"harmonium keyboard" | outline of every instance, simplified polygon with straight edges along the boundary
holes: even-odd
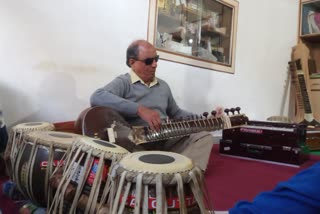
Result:
[[[306,146],[306,125],[300,124],[281,123],[260,121],[248,121],[247,125],[244,125],[228,129],[224,129],[222,133],[222,138],[220,141],[220,148],[219,150],[221,154],[230,155],[240,157],[286,164],[298,166],[305,162],[309,158],[308,149]]]

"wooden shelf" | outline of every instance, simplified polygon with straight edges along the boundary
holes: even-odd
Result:
[[[216,36],[231,37],[228,35],[226,35],[227,31],[226,33],[226,29],[225,27],[217,28],[212,27],[208,24],[204,24],[203,26],[202,24],[201,30],[201,34],[205,36],[210,36],[212,37]]]
[[[318,121],[320,121],[320,101],[319,103],[320,95],[320,79],[319,73],[314,72],[319,72],[320,66],[320,35],[319,30],[316,23],[313,23],[313,20],[310,19],[309,14],[318,13],[320,12],[320,0],[300,0],[299,28],[300,34],[299,32],[300,54],[295,55],[297,56],[295,57],[301,59],[302,71],[303,69],[304,73],[307,89],[312,111],[312,116]],[[304,111],[302,117],[306,112]],[[312,64],[309,62],[312,61]]]
[[[159,10],[159,18],[164,19],[166,19],[166,21],[170,22],[174,21],[172,22],[179,22],[181,21],[179,17],[171,15],[169,12],[163,10]]]
[[[184,5],[179,5],[181,6],[177,6],[177,10],[182,12],[180,13],[185,15],[188,22],[194,22],[202,20],[207,20],[208,18],[208,17],[207,13],[203,12],[202,13],[200,9],[189,8]]]
[[[305,34],[307,35],[302,35],[301,34],[300,39],[304,41],[310,42],[314,43],[312,42],[320,42],[320,34]]]

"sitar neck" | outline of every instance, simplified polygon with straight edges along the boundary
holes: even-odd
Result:
[[[234,124],[230,121],[230,117],[222,116],[222,117],[187,120],[166,123],[162,124],[159,131],[155,131],[148,127],[133,127],[130,136],[129,135],[130,140],[136,144],[140,144],[165,140],[173,138],[178,138],[191,135],[191,134],[196,133],[203,131],[213,131],[222,129],[230,127]],[[242,115],[236,115],[232,117],[239,118],[247,118]],[[246,122],[243,121],[247,119],[241,119],[241,122],[239,119],[239,125]]]

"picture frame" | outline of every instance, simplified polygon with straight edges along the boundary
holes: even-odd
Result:
[[[235,0],[149,0],[149,12],[148,35],[148,41],[155,46],[161,59],[224,72],[234,73],[235,67],[235,53],[238,11],[239,3]]]

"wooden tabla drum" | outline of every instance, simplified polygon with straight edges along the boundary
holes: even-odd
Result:
[[[165,213],[192,213],[196,214],[203,213],[210,213],[207,209],[212,210],[211,204],[208,199],[208,195],[205,189],[203,174],[199,168],[193,165],[192,160],[180,154],[170,152],[154,151],[144,151],[129,154],[120,161],[116,170],[119,182],[115,200],[112,206],[112,214],[119,213],[123,213],[127,214],[132,213],[136,214],[141,213],[145,214],[154,213],[160,214]]]
[[[126,155],[129,153],[127,150],[115,144],[101,140],[87,137],[83,137],[74,142],[69,156],[66,157],[68,166],[62,173],[57,173],[52,176],[51,183],[57,190],[53,202],[50,207],[49,213],[92,213],[96,213],[98,209],[108,205],[115,194],[115,192],[110,192],[111,187],[114,185],[113,179],[111,175],[112,170],[116,163]]]
[[[22,123],[17,125],[13,127],[12,128],[9,134],[9,138],[7,146],[5,152],[4,158],[6,162],[6,167],[8,171],[8,173],[12,180],[15,181],[13,174],[14,169],[12,168],[14,165],[15,160],[16,162],[16,156],[19,149],[24,135],[30,132],[37,131],[51,131],[55,129],[54,125],[52,123],[44,122],[31,122],[27,123]]]
[[[18,187],[24,196],[40,206],[47,206],[47,203],[52,200],[52,190],[49,184],[49,179],[57,165],[63,166],[64,164],[62,160],[70,150],[74,140],[83,136],[75,134],[63,132],[49,131],[36,131],[28,133],[24,136],[21,147],[17,155],[17,159],[14,168],[14,173]]]

